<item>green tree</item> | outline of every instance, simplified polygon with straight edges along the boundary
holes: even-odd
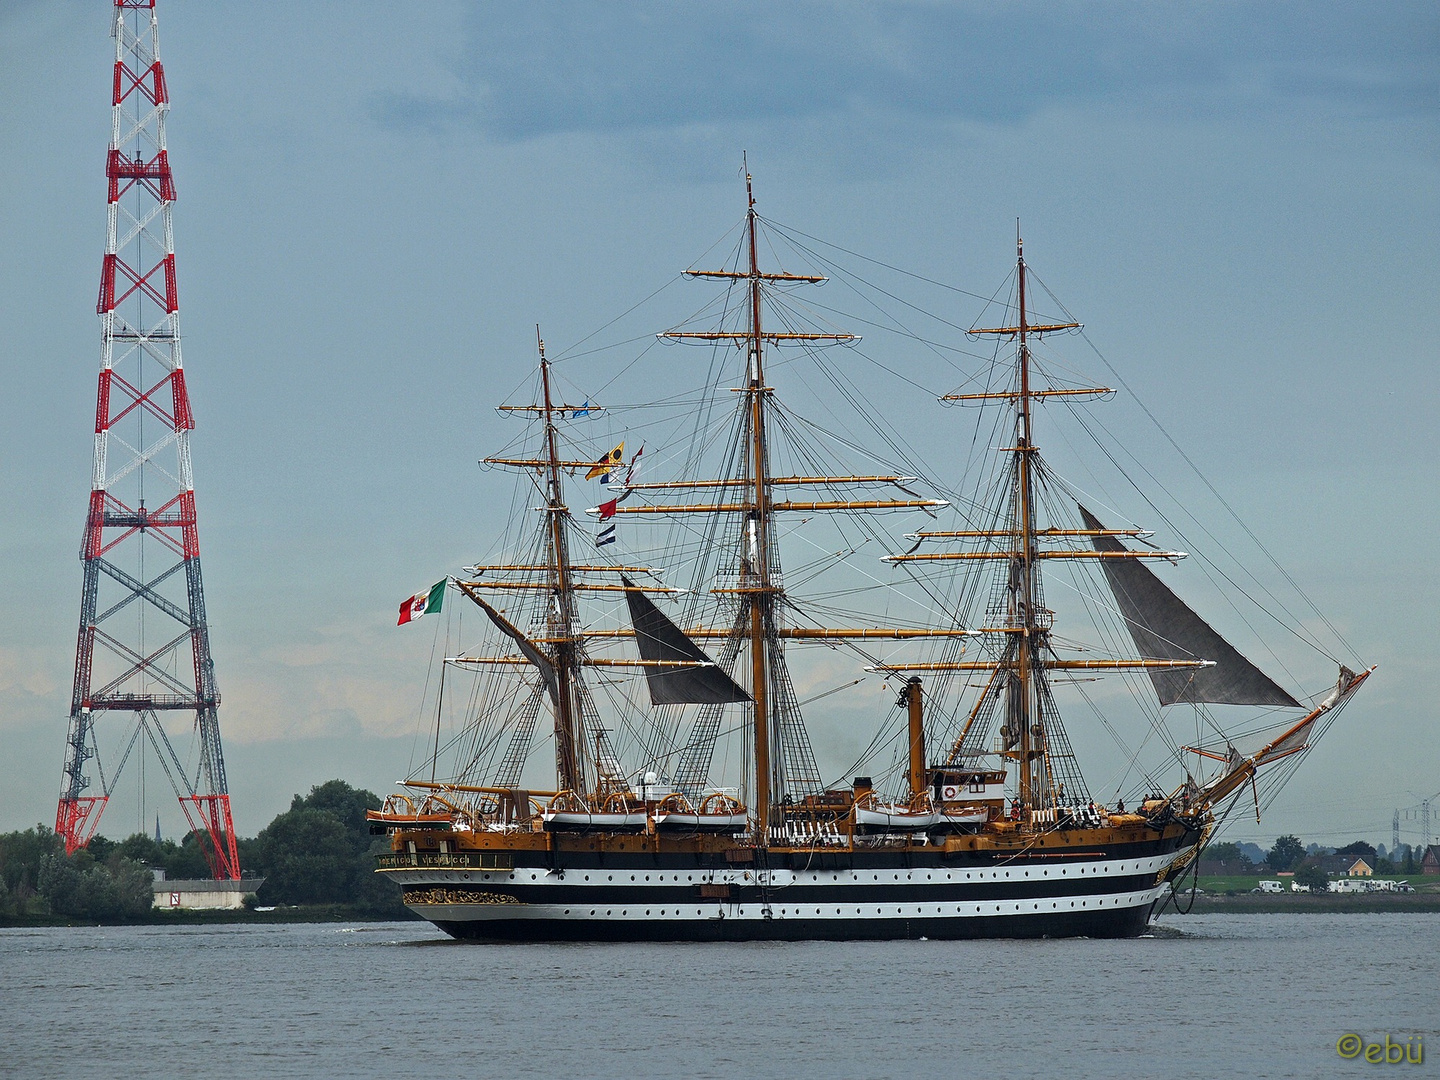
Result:
[[[32,829],[0,834],[0,882],[4,895],[0,902],[0,914],[11,917],[47,913],[48,906],[36,887],[40,871],[46,859],[64,852],[59,837],[43,824]]]
[[[165,865],[167,852],[173,853],[177,848],[173,841],[164,841],[157,843],[152,837],[142,833],[135,833],[115,845],[115,851],[122,856],[136,862],[151,866],[161,867]]]
[[[349,902],[354,878],[355,853],[352,842],[339,818],[329,811],[302,807],[278,815],[257,837],[258,845],[265,881],[257,898],[267,903],[305,904]]]
[[[1222,842],[1207,846],[1202,856],[1206,861],[1211,860],[1225,863],[1228,869],[1240,872],[1251,869],[1253,865],[1248,857],[1242,852],[1237,844],[1232,842]]]
[[[1295,870],[1294,880],[1297,885],[1306,886],[1313,892],[1323,892],[1328,890],[1329,876],[1320,866],[1312,862],[1307,862]]]
[[[199,839],[194,832],[185,834],[174,855],[167,855],[165,866],[168,878],[181,879],[208,879],[213,875]],[[209,843],[208,836],[205,843]]]
[[[192,879],[207,879],[211,877],[211,871],[199,839],[194,833],[187,833],[179,844],[169,839],[157,843],[152,837],[142,833],[136,833],[113,845],[113,850],[123,857],[150,867],[163,868],[169,880]],[[96,852],[97,837],[89,846],[92,852]]]
[[[146,867],[115,855],[105,864],[97,863],[89,851],[80,851],[67,857],[62,852],[46,857],[39,870],[37,888],[54,913],[99,921],[139,917],[148,913],[153,904],[153,876]]]
[[[34,829],[0,835],[0,873],[11,890],[28,878],[28,884],[32,887],[41,864],[46,857],[54,854],[62,848],[59,837],[44,825],[37,825]]]
[[[412,917],[400,902],[400,890],[374,873],[374,853],[389,848],[384,838],[371,838],[365,811],[379,808],[381,800],[371,791],[355,788],[339,779],[315,786],[307,796],[295,795],[289,810],[275,818],[254,840],[239,843],[242,863],[267,878],[256,899],[266,904],[349,903],[367,914],[401,918]]]
[[[102,863],[106,862],[117,847],[115,842],[104,836],[97,835],[93,837],[85,848],[95,860]]]
[[[1375,847],[1364,841],[1356,841],[1337,850],[1336,855],[1345,857],[1351,861],[1355,859],[1364,859],[1373,869],[1377,863],[1377,853]]]
[[[356,789],[343,780],[336,779],[315,786],[305,798],[296,795],[292,801],[291,810],[306,808],[326,811],[335,814],[359,848],[368,848],[370,842],[366,817],[366,811],[380,808],[382,804],[378,796],[368,790]]]
[[[1266,856],[1266,863],[1272,870],[1279,871],[1291,870],[1305,855],[1305,849],[1299,838],[1293,835],[1285,835],[1278,838]]]
[[[401,888],[375,872],[375,856],[390,851],[390,839],[384,835],[373,839],[358,865],[354,904],[367,915],[396,919],[414,919],[419,917],[403,905]]]

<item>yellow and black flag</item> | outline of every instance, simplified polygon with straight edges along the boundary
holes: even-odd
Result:
[[[585,479],[590,480],[599,477],[602,483],[609,483],[609,473],[623,464],[623,457],[624,443],[623,441],[588,470]]]

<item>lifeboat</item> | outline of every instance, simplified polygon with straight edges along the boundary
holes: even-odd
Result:
[[[643,804],[635,804],[624,794],[615,794],[606,799],[598,811],[570,792],[561,792],[554,797],[541,813],[542,821],[546,830],[641,831],[645,829],[649,816]]]
[[[739,801],[719,792],[706,795],[697,810],[682,796],[674,795],[661,802],[654,814],[655,828],[669,832],[705,832],[733,834],[743,831],[748,827],[749,818],[748,811]]]
[[[872,795],[857,802],[854,809],[857,830],[874,831],[906,832],[926,830],[933,827],[941,821],[941,813],[933,804],[928,794],[923,794],[906,803],[886,802]]]
[[[449,830],[453,828],[457,817],[454,807],[427,797],[418,809],[414,800],[404,795],[389,795],[380,810],[366,810],[366,818],[371,835],[385,834],[396,828],[422,830]]]

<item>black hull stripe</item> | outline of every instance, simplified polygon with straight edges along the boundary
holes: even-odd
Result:
[[[476,941],[585,941],[594,942],[679,941],[714,942],[830,940],[837,941],[874,940],[1076,937],[1117,938],[1136,937],[1145,930],[1151,905],[1147,904],[1106,911],[993,916],[867,919],[726,919],[602,921],[598,920],[532,920],[437,921],[435,925],[456,939]]]
[[[791,884],[763,889],[755,884],[730,885],[728,903],[759,904],[767,897],[772,907],[872,904],[972,902],[1017,899],[1055,899],[1126,892],[1143,892],[1156,886],[1155,872],[1112,876],[1086,875],[1073,878],[990,882],[944,882]],[[698,883],[674,884],[669,883],[609,885],[521,884],[503,880],[473,881],[407,881],[406,889],[476,889],[512,896],[520,903],[581,906],[693,906],[698,902],[718,903],[715,899],[701,900]]]
[[[1096,862],[1138,860],[1171,854],[1180,847],[1179,837],[1102,846],[1078,846],[1072,851],[1048,849],[1031,853],[994,851],[979,852],[961,851],[947,853],[937,849],[882,851],[818,849],[812,852],[769,852],[768,867],[795,871],[858,870],[965,870],[1004,868],[1034,869],[1086,865]],[[766,860],[736,866],[716,853],[674,853],[563,851],[550,856],[543,852],[515,852],[515,869],[549,871],[562,868],[567,872],[582,872],[735,870],[767,865]]]

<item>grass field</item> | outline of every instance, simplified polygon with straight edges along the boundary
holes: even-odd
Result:
[[[1283,881],[1288,892],[1290,879],[1268,872],[1258,875],[1200,876],[1198,887],[1207,893],[1248,893],[1257,887],[1261,879]],[[1418,891],[1440,891],[1440,875],[1421,875],[1387,874],[1376,876],[1376,880],[1406,881]]]

